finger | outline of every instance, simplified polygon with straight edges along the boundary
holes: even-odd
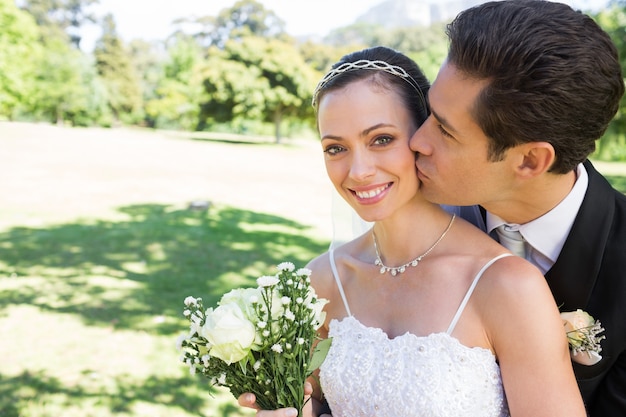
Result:
[[[238,398],[238,404],[243,407],[256,409],[258,410],[259,408],[256,403],[256,399],[254,394],[250,393],[242,393]]]
[[[297,417],[299,412],[294,408],[283,408],[285,409],[271,410],[273,411],[265,410],[261,410],[256,413],[256,417]]]
[[[309,396],[312,395],[313,391],[313,388],[311,383],[307,381],[304,385],[304,392],[305,396]]]

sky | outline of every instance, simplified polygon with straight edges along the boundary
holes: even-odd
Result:
[[[112,13],[115,19],[119,35],[126,41],[138,38],[148,40],[163,40],[174,30],[170,23],[176,18],[185,17],[216,16],[222,9],[232,7],[237,0],[101,0],[98,9],[99,14]],[[273,11],[286,22],[286,30],[291,36],[312,35],[326,35],[333,29],[351,24],[361,15],[384,0],[259,0],[266,8]],[[560,0],[582,10],[598,10],[606,4],[608,0]],[[92,49],[91,45],[99,35],[95,28],[84,33],[83,49]]]

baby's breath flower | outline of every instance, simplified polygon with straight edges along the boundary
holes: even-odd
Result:
[[[183,343],[187,338],[187,335],[185,334],[180,334],[176,340],[176,349],[181,351]]]
[[[217,381],[217,383],[221,385],[225,385],[226,383],[226,377],[227,377],[226,373],[222,373],[219,377]]]
[[[281,304],[285,305],[289,305],[291,303],[291,299],[288,297],[287,296],[283,296],[281,299]]]
[[[184,301],[184,305],[189,306],[196,305],[198,300],[202,300],[201,299],[197,299],[191,296],[187,296]]]
[[[258,297],[255,295],[254,295],[250,297],[249,300],[252,304],[257,304],[259,301]]]
[[[259,369],[261,365],[261,361],[258,361],[258,360],[254,363],[253,368],[255,371],[259,371],[257,370]]]
[[[270,287],[275,285],[279,283],[279,278],[276,276],[262,276],[257,279],[257,284],[261,287]]]
[[[304,301],[302,297],[297,297],[296,299],[296,303],[298,304],[302,304]]]
[[[606,336],[599,336],[604,330],[600,322],[581,309],[574,311],[561,313],[570,349],[570,355],[573,361],[586,365],[592,365],[598,362],[603,358],[600,354],[602,350],[600,343]]]
[[[270,334],[269,330],[264,330],[262,333],[262,334],[264,337],[268,337]]]
[[[189,310],[185,310],[184,309],[183,314],[185,317],[189,317],[191,315],[191,311]]]
[[[297,342],[299,345],[303,345],[305,343],[305,339],[300,337],[301,338],[298,338]]]
[[[312,272],[310,269],[306,268],[300,268],[296,271],[296,275],[300,276],[300,277],[304,276],[308,277],[310,276]]]
[[[273,345],[272,344],[271,350],[277,353],[282,353],[283,351],[283,349],[281,345],[277,343]]]
[[[291,272],[295,270],[295,266],[293,263],[289,262],[283,262],[278,265],[277,268],[280,271],[286,271]]]
[[[291,311],[290,310],[286,310],[284,314],[284,315],[287,320],[294,321],[296,317],[295,318],[295,314]]]
[[[257,327],[261,329],[262,329],[266,328],[267,324],[265,321],[260,321],[257,323]]]

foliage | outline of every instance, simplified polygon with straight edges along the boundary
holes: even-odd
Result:
[[[96,21],[94,13],[90,10],[90,6],[99,3],[100,0],[21,0],[22,8],[30,13],[35,18],[37,23],[42,29],[45,36],[59,36],[62,34],[68,37],[74,45],[78,48],[81,40],[80,31],[81,26],[87,23],[92,23]]]
[[[619,109],[607,132],[597,144],[596,157],[607,160],[626,160],[626,138],[623,133],[626,132],[626,96],[621,100]],[[595,16],[596,21],[609,33],[618,50],[622,66],[622,72],[626,75],[626,2],[619,4],[613,4],[608,8],[601,11]]]
[[[240,118],[254,118],[274,123],[276,141],[281,142],[281,124],[284,119],[294,118],[301,119],[313,116],[310,104],[311,94],[316,82],[316,74],[304,61],[293,44],[281,41],[255,37],[247,37],[239,41],[229,41],[222,52],[214,48],[207,62],[204,78],[205,97],[200,116],[201,127],[213,121],[220,122]]]
[[[90,59],[57,38],[53,38],[47,42],[36,71],[34,80],[36,88],[31,93],[28,99],[28,107],[39,119],[62,124],[67,121],[75,125],[88,125],[90,120],[97,119],[103,110],[103,92],[99,87],[94,68]]]
[[[33,90],[32,77],[37,66],[34,58],[41,54],[41,45],[37,43],[40,36],[39,30],[31,16],[17,8],[12,0],[0,0],[0,118],[6,118],[13,119],[18,109],[25,103],[29,96],[29,92]]]
[[[200,100],[202,92],[202,76],[201,72],[203,60],[201,47],[190,37],[182,34],[176,34],[168,40],[167,48],[168,58],[161,64],[159,74],[154,84],[154,97],[146,97],[146,112],[153,122],[154,126],[160,128],[178,128],[186,130],[193,130],[197,126],[200,107]]]
[[[117,33],[115,22],[112,15],[105,16],[102,37],[97,43],[94,53],[96,61],[96,67],[104,85],[107,93],[106,99],[109,107],[117,123],[122,119],[128,122],[135,122],[143,106],[138,75],[125,46]]]
[[[308,105],[314,84],[330,66],[345,54],[367,46],[385,45],[401,51],[416,60],[429,79],[434,80],[448,48],[443,23],[424,26],[389,28],[374,24],[358,23],[334,30],[321,41],[312,39],[296,41],[285,32],[285,22],[258,0],[241,0],[213,15],[176,20],[177,32],[168,39],[152,43],[133,41],[126,46],[117,34],[113,17],[96,15],[98,0],[0,0],[0,119],[55,121],[77,125],[113,125],[126,124],[182,130],[226,128],[238,133],[253,132],[274,135],[279,142],[283,135],[312,135],[315,129],[312,109]],[[626,98],[615,119],[598,145],[594,158],[626,161]],[[611,1],[609,6],[593,17],[612,37],[619,50],[622,61],[626,63],[626,1]],[[93,54],[78,50],[81,28],[94,21],[103,31]]]
[[[206,47],[215,46],[222,49],[229,40],[240,40],[244,37],[253,36],[272,38],[287,38],[285,31],[285,22],[272,11],[265,8],[258,0],[239,0],[231,7],[222,9],[217,16],[207,16],[191,19],[180,19],[175,22],[181,29],[187,28],[200,45]]]

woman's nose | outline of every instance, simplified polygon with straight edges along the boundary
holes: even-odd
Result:
[[[353,157],[351,162],[350,173],[351,177],[359,181],[367,178],[372,175],[376,172],[376,168],[375,159],[371,153],[367,151],[358,151],[353,153]]]

